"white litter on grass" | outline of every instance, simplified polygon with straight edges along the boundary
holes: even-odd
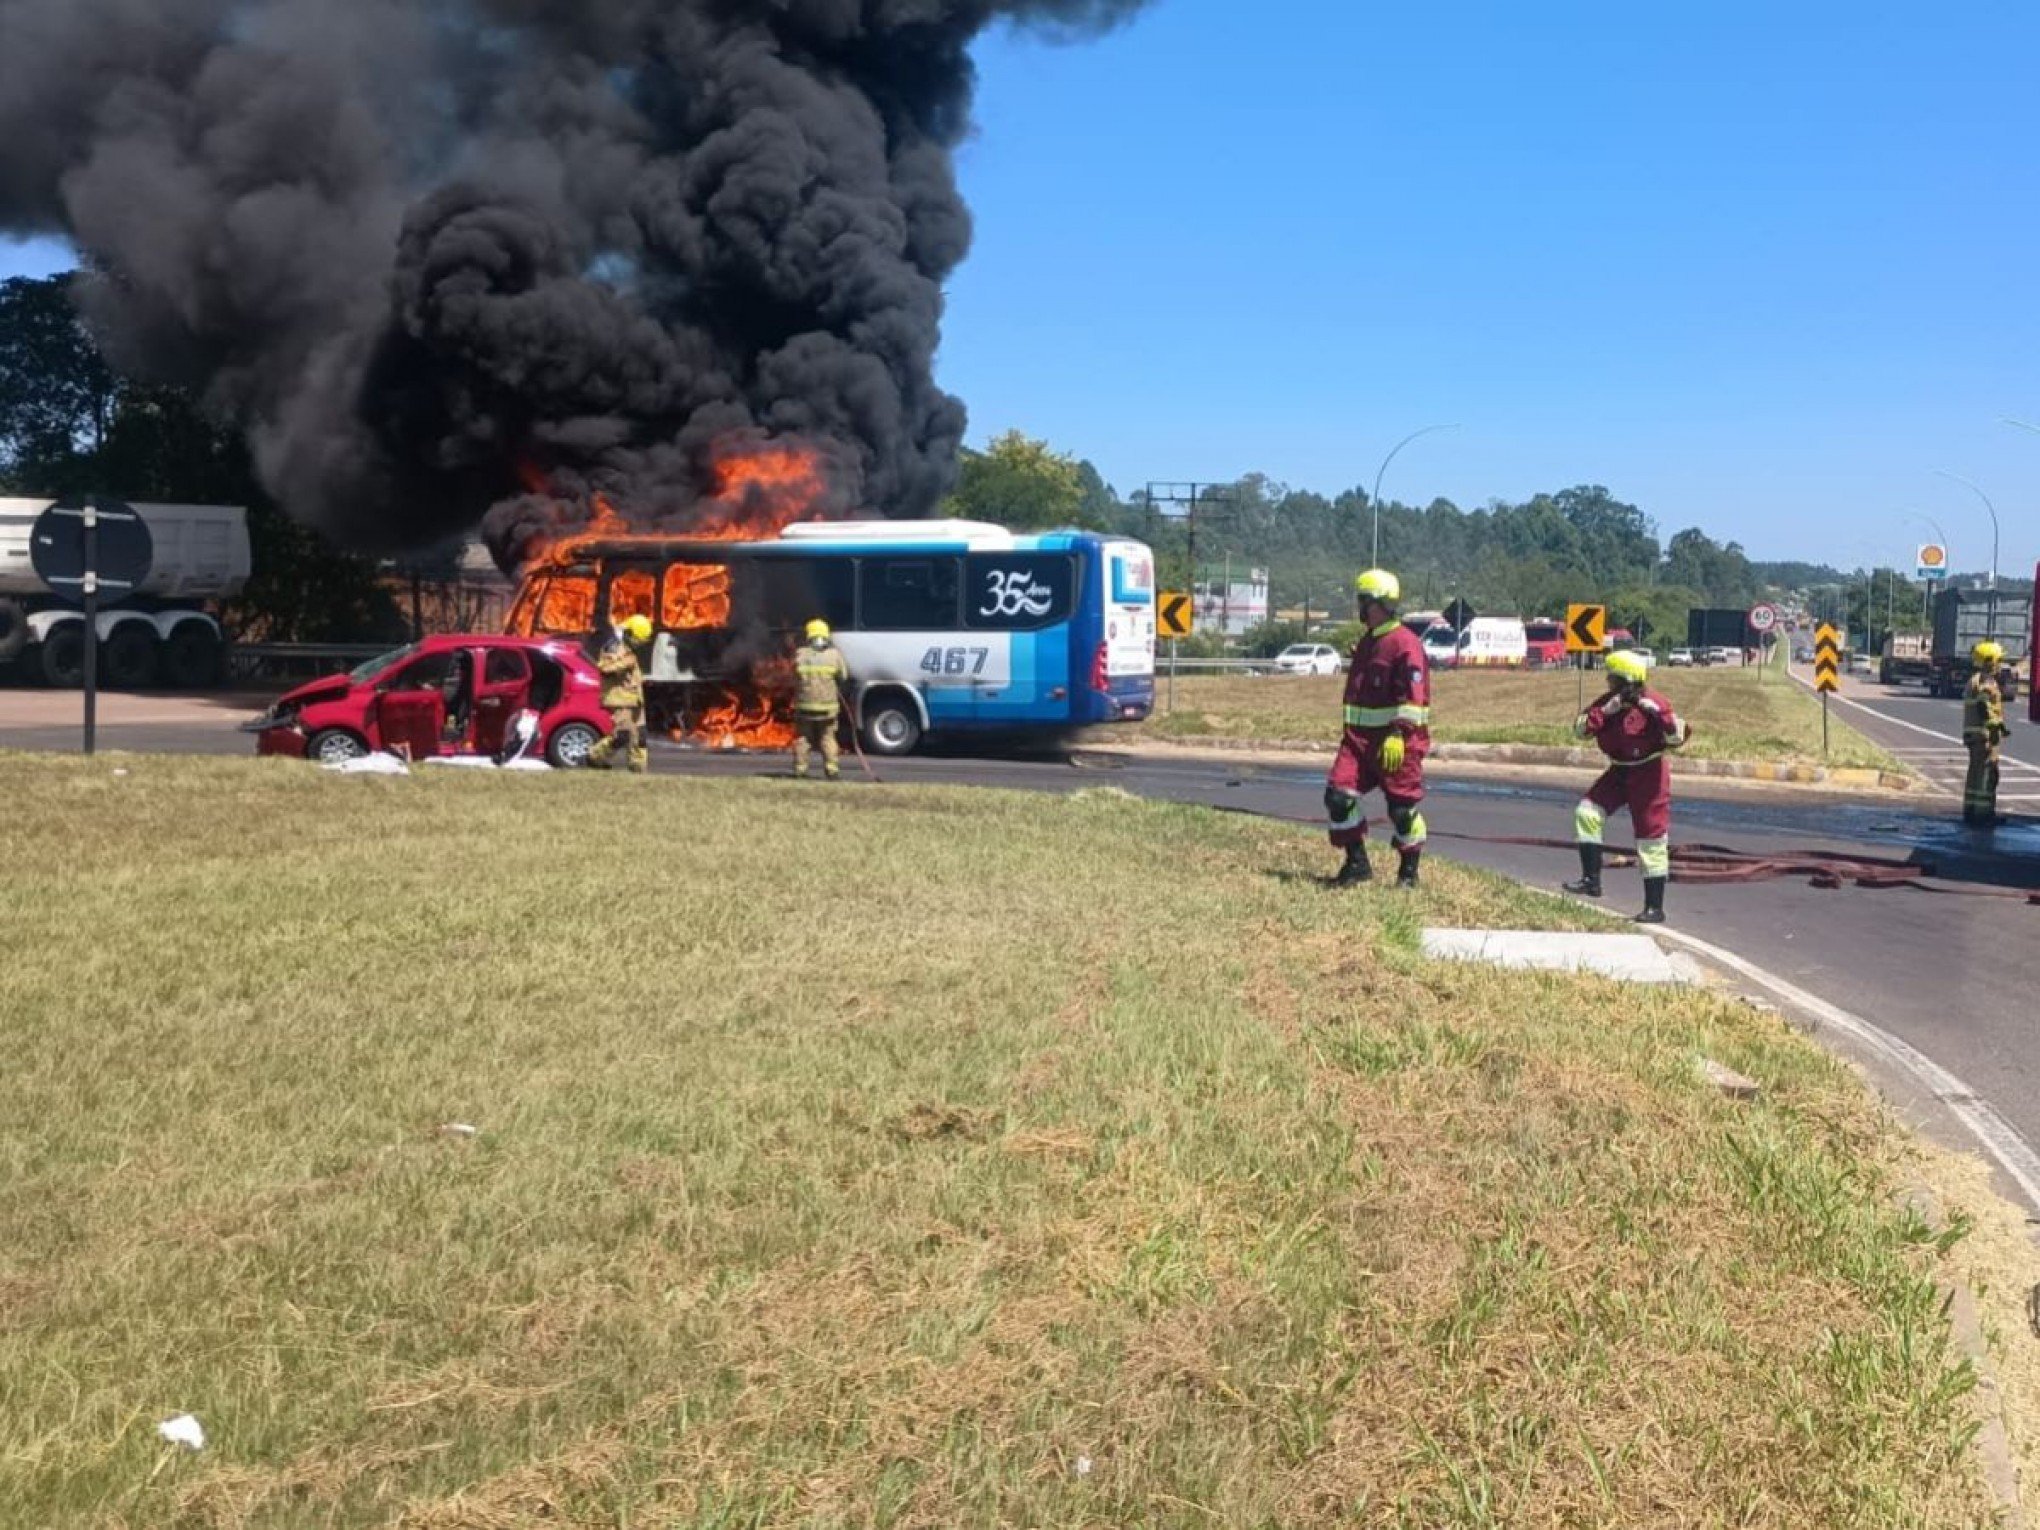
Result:
[[[1696,964],[1683,955],[1667,954],[1650,935],[1536,931],[1424,929],[1421,936],[1423,954],[1434,959],[1478,962],[1510,968],[1593,973],[1622,980],[1655,984],[1692,984],[1701,978]]]
[[[443,1124],[440,1129],[443,1135],[466,1138],[472,1138],[478,1135],[478,1128],[471,1124],[460,1122]]]
[[[377,752],[340,762],[326,764],[323,768],[336,773],[355,775],[408,776],[410,770],[401,759],[394,755],[384,752]]]
[[[1074,1465],[1075,1474],[1080,1477],[1089,1476],[1093,1469],[1093,1460],[1087,1456],[1079,1456]]]
[[[130,775],[130,771],[125,768],[117,768],[112,771],[113,777],[126,777]]]
[[[206,1444],[206,1435],[200,1422],[191,1414],[185,1413],[157,1424],[158,1435],[169,1443],[182,1446],[194,1452],[203,1450]]]

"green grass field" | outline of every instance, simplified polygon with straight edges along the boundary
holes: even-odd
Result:
[[[1897,770],[1891,758],[1835,715],[1830,722],[1831,751],[1822,753],[1820,703],[1775,668],[1760,681],[1755,670],[1720,668],[1662,670],[1651,683],[1669,697],[1694,730],[1686,753],[1697,759],[1810,762]],[[1152,737],[1184,743],[1216,738],[1284,743],[1336,741],[1344,677],[1180,676],[1173,711],[1165,710],[1169,686],[1165,672],[1158,680],[1158,711],[1140,731]],[[1579,701],[1579,676],[1572,671],[1443,671],[1434,676],[1434,739],[1449,743],[1516,743],[1571,747],[1579,742],[1570,731]],[[1589,702],[1599,694],[1599,673],[1587,675]]]
[[[0,756],[14,827],[0,959],[0,1525],[149,1527],[1302,1526],[1951,1526],[1981,1523],[1967,1367],[1951,1359],[1934,1281],[1946,1248],[1894,1200],[1893,1131],[1845,1071],[1773,1019],[1708,995],[1428,964],[1413,953],[1422,923],[1519,925],[1595,918],[1440,863],[1422,894],[1325,892],[1322,839],[1289,827],[1091,791],[1068,797],[620,776],[341,778],[283,762],[36,759]],[[1731,1105],[1694,1076],[1703,1052],[1764,1082],[1761,1103]],[[201,1455],[161,1446],[154,1424],[189,1409],[212,1436]]]

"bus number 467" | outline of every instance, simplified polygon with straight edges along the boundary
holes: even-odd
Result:
[[[923,673],[933,676],[959,677],[968,675],[974,677],[982,676],[989,656],[989,648],[937,647],[927,650],[919,666]]]

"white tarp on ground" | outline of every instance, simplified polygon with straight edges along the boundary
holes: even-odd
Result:
[[[1644,934],[1503,930],[1424,929],[1421,935],[1421,949],[1426,956],[1442,960],[1476,961],[1506,967],[1594,973],[1622,980],[1648,983],[1675,984],[1698,982],[1700,973],[1689,957],[1665,952],[1652,937]]]

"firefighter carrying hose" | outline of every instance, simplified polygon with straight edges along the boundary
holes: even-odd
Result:
[[[1999,673],[2006,651],[1996,641],[1986,640],[1977,644],[1972,653],[1973,671],[1965,690],[1962,737],[1969,757],[1964,789],[1963,822],[1973,827],[1991,827],[1997,822],[1996,802],[2000,776],[2000,747],[2007,730]]]
[[[1430,684],[1426,657],[1419,639],[1398,620],[1399,580],[1387,570],[1369,569],[1354,580],[1364,629],[1354,650],[1344,696],[1344,732],[1324,793],[1332,844],[1345,850],[1345,860],[1332,885],[1345,888],[1371,880],[1362,797],[1377,787],[1383,792],[1400,860],[1397,886],[1415,888],[1428,827],[1419,807],[1424,796],[1423,761],[1429,749]]]
[[[840,781],[840,753],[838,726],[843,686],[850,680],[847,665],[832,641],[829,623],[818,618],[808,622],[805,629],[806,644],[797,653],[796,734],[794,745],[794,776],[808,778],[813,750],[820,749],[826,780]]]
[[[636,649],[650,643],[654,629],[649,617],[637,613],[614,628],[596,663],[604,681],[600,704],[612,714],[613,734],[597,742],[587,754],[588,765],[600,769],[609,769],[615,748],[626,747],[629,770],[642,775],[649,765],[643,673]]]
[[[1606,659],[1611,688],[1574,722],[1577,735],[1594,738],[1611,763],[1577,806],[1575,824],[1582,876],[1564,885],[1564,891],[1595,898],[1602,896],[1603,832],[1608,812],[1628,806],[1644,881],[1645,905],[1636,922],[1649,924],[1664,923],[1664,896],[1669,873],[1669,834],[1671,794],[1669,753],[1684,746],[1689,732],[1666,697],[1647,688],[1646,662],[1631,652],[1616,652]]]

